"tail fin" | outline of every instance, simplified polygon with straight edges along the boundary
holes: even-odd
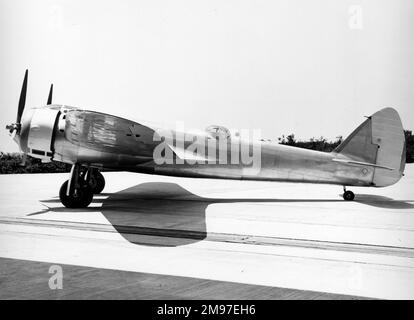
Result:
[[[344,140],[333,152],[337,153],[344,156],[352,162],[358,164],[374,166],[374,172],[372,185],[380,187],[391,185],[399,181],[403,174],[405,166],[405,136],[401,120],[396,110],[392,108],[384,108],[371,116],[365,121]]]

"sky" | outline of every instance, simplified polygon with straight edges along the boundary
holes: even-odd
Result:
[[[30,69],[26,108],[42,106],[46,103],[50,83],[54,82],[54,102],[131,118],[163,123],[184,122],[186,128],[204,128],[212,124],[222,125],[232,129],[259,129],[264,138],[276,139],[282,135],[293,133],[300,139],[324,136],[331,140],[340,135],[347,136],[369,115],[384,107],[394,107],[399,112],[406,129],[414,130],[414,0],[281,0],[277,1],[249,0],[140,0],[0,0],[0,151],[17,151],[17,147],[10,139],[4,126],[15,121],[19,96],[25,69]]]

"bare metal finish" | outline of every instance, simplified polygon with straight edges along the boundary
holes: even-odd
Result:
[[[226,128],[218,126],[210,126],[205,132],[191,134],[192,139],[186,139],[188,133],[168,130],[172,140],[166,141],[160,128],[147,126],[130,120],[107,114],[60,105],[52,104],[23,111],[22,101],[19,106],[18,120],[16,124],[8,126],[23,152],[44,161],[53,160],[76,165],[76,170],[72,170],[67,192],[71,189],[72,181],[79,181],[73,175],[80,175],[78,167],[83,167],[87,170],[106,169],[178,176],[252,180],[331,184],[346,186],[363,186],[384,187],[394,184],[403,176],[405,161],[405,140],[402,124],[397,112],[391,108],[382,109],[366,119],[337,149],[330,153],[321,152],[297,148],[264,141],[244,140],[237,136],[232,136]],[[256,162],[244,163],[240,158],[243,150],[260,150]],[[159,163],[155,155],[160,144],[164,144],[165,152],[169,154],[171,162]],[[190,146],[200,151],[196,154],[188,150]],[[344,193],[345,200],[352,200],[354,196],[346,198]],[[50,92],[48,103],[52,100]],[[26,90],[24,82],[22,90]]]

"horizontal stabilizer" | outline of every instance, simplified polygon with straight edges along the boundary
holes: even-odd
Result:
[[[337,162],[347,163],[364,166],[369,166],[386,169],[389,170],[396,170],[396,169],[388,167],[382,166],[376,164],[364,162],[350,160],[337,158],[335,158],[331,160]]]

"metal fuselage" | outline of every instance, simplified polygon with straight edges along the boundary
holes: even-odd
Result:
[[[78,163],[83,165],[100,169],[140,172],[163,175],[194,177],[272,181],[333,184],[351,186],[376,186],[373,182],[376,168],[373,166],[350,163],[347,157],[335,152],[327,153],[304,149],[263,141],[245,141],[237,137],[228,137],[224,143],[215,143],[215,151],[222,156],[215,159],[209,158],[202,163],[195,163],[184,159],[183,163],[157,164],[153,157],[155,149],[161,142],[157,128],[146,126],[136,122],[111,115],[57,105],[50,105],[41,108],[27,109],[23,115],[20,142],[20,146],[23,152],[46,161],[52,160],[72,164]],[[256,147],[260,150],[259,159],[260,166],[254,168],[254,164],[232,163],[232,150],[251,150]],[[197,141],[201,141],[200,148],[204,148],[207,144],[214,145],[216,139],[208,134],[199,133],[192,136],[197,136]],[[177,145],[187,147],[190,143],[187,139],[183,139],[184,134],[171,130],[174,140],[172,148]],[[179,154],[174,150],[174,159],[180,158]],[[225,165],[218,160],[226,158]],[[395,179],[394,183],[401,177],[402,173]]]

